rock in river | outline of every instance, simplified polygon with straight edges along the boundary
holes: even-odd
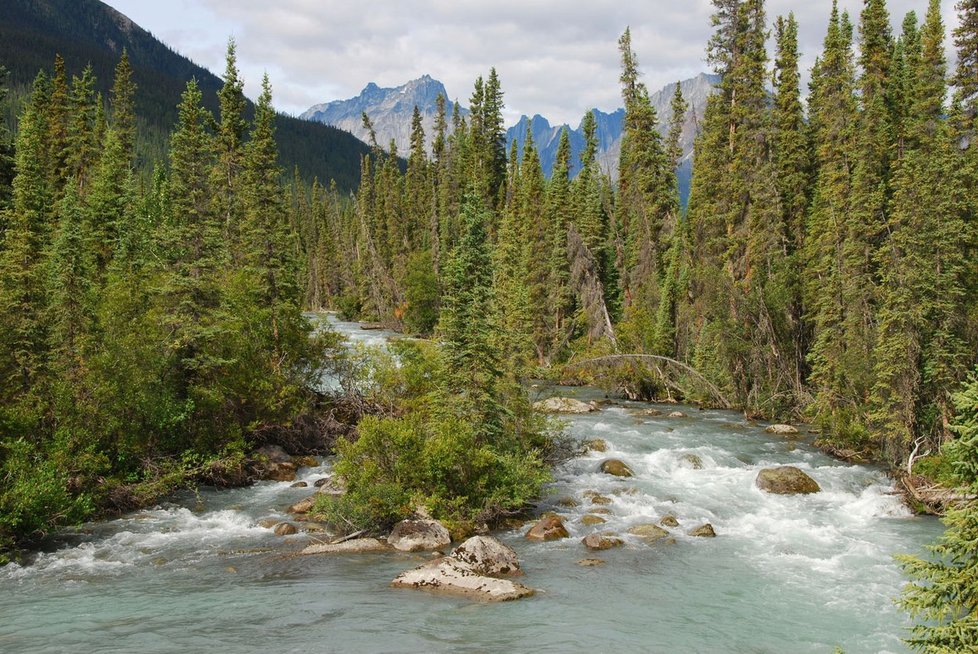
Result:
[[[792,425],[782,424],[773,424],[766,427],[764,431],[769,434],[786,435],[795,435],[799,434],[799,430]]]
[[[468,564],[450,556],[437,558],[414,569],[402,573],[391,582],[392,586],[398,588],[409,588],[451,594],[489,602],[507,601],[529,596],[535,593],[532,589],[507,579],[500,579],[480,574]]]
[[[710,523],[706,523],[689,531],[689,536],[700,537],[709,537],[711,538],[717,536],[713,527]]]
[[[540,519],[526,534],[526,538],[530,540],[541,541],[550,541],[569,537],[569,533],[560,518],[555,515],[547,515]]]
[[[756,479],[756,484],[758,488],[769,493],[780,494],[808,494],[820,492],[820,487],[816,481],[798,468],[791,466],[782,466],[761,470]]]
[[[407,552],[440,550],[451,544],[451,537],[449,531],[440,523],[434,520],[404,520],[396,525],[387,539],[389,544],[398,550]]]
[[[297,528],[290,523],[286,522],[280,522],[274,526],[273,531],[276,535],[281,536],[293,535],[297,533]]]
[[[602,452],[606,452],[608,448],[608,445],[606,440],[600,438],[597,438],[586,441],[584,444],[587,449],[591,451]]]
[[[669,537],[669,532],[659,526],[652,524],[641,524],[633,527],[628,530],[629,534],[636,536],[646,542],[652,542]]]
[[[287,510],[288,513],[302,515],[308,513],[313,507],[317,498],[317,495],[311,495],[289,506]]]
[[[594,551],[607,550],[613,548],[623,546],[623,541],[619,538],[611,534],[593,533],[583,538],[582,543],[590,550]]]
[[[597,407],[592,403],[587,403],[571,398],[552,397],[544,400],[533,403],[533,408],[538,411],[546,413],[569,414],[580,414],[589,413],[597,410]]]
[[[632,477],[634,474],[631,468],[621,460],[615,459],[607,459],[601,463],[600,468],[601,472],[615,476],[622,477]]]
[[[491,576],[518,575],[522,574],[516,553],[512,548],[491,537],[485,536],[474,536],[465,541],[451,552],[451,557],[466,564],[477,573]]]

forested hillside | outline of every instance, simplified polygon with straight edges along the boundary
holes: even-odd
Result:
[[[137,90],[135,98],[138,120],[136,148],[137,165],[148,171],[167,148],[169,131],[177,118],[177,106],[187,81],[194,78],[204,95],[204,105],[211,111],[217,111],[216,94],[223,84],[218,77],[175,52],[123,15],[98,0],[5,0],[0,25],[0,61],[11,73],[10,85],[18,97],[26,97],[38,69],[50,70],[56,54],[60,54],[66,65],[69,76],[80,75],[86,66],[91,66],[97,90],[105,95],[109,90],[115,66],[124,49],[128,53]],[[281,153],[283,166],[291,173],[296,165],[308,182],[317,176],[324,184],[334,179],[341,190],[354,190],[358,181],[359,157],[368,150],[365,145],[344,131],[280,115],[276,140]],[[244,111],[250,119],[253,115],[254,107],[249,100]]]

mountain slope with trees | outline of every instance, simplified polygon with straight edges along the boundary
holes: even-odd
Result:
[[[165,153],[169,128],[175,123],[181,94],[187,81],[195,78],[204,96],[205,106],[212,111],[218,110],[214,95],[222,86],[220,78],[170,49],[145,30],[99,0],[6,0],[0,25],[0,63],[11,72],[9,85],[20,98],[26,96],[38,69],[49,69],[57,53],[63,57],[70,74],[80,74],[85,65],[91,65],[98,92],[107,94],[115,66],[124,49],[128,53],[137,90],[135,100],[138,119],[137,163],[146,170]],[[358,179],[359,158],[368,148],[344,131],[285,116],[279,116],[276,140],[281,153],[283,166],[290,172],[297,166],[308,182],[317,176],[324,184],[334,179],[341,190],[355,190]],[[254,105],[246,100],[246,116],[253,117]]]

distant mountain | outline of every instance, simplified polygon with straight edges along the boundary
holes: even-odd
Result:
[[[362,125],[362,113],[366,112],[373,124],[379,145],[385,147],[394,139],[400,155],[405,155],[409,147],[411,119],[415,105],[421,111],[426,134],[430,140],[433,131],[436,98],[441,94],[449,98],[443,84],[427,75],[398,87],[382,88],[371,82],[354,98],[315,105],[301,115],[305,119],[324,123],[346,130],[365,141],[369,137]],[[507,130],[507,149],[514,140],[521,155],[530,124],[545,174],[550,175],[556,155],[561,130],[567,127],[572,151],[572,174],[576,174],[580,154],[585,144],[580,124],[576,129],[563,125],[552,126],[544,116],[536,115],[531,119],[525,116]],[[701,74],[680,84],[683,94],[691,108],[682,134],[683,161],[679,168],[681,192],[684,203],[687,196],[691,173],[691,157],[697,126],[704,114],[707,99],[714,91],[720,79],[715,75]],[[599,143],[598,156],[600,167],[611,176],[616,178],[624,116],[623,108],[610,113],[594,109]],[[675,85],[668,85],[650,96],[659,118],[661,134],[666,135],[671,117],[671,102]],[[466,117],[469,112],[463,108],[462,113]]]
[[[348,131],[365,142],[369,140],[369,135],[362,122],[362,115],[365,111],[370,118],[377,137],[378,144],[386,149],[392,139],[395,143],[399,154],[406,156],[410,146],[411,124],[414,106],[417,106],[422,115],[422,122],[429,145],[434,131],[437,97],[441,95],[451,100],[443,84],[427,74],[398,87],[382,88],[370,81],[358,96],[347,100],[338,100],[314,106],[299,116],[304,119],[322,123]],[[450,119],[452,109],[450,105],[445,108]],[[468,116],[469,110],[462,108],[462,116]]]
[[[215,93],[223,85],[219,78],[171,49],[121,13],[97,0],[0,0],[0,63],[11,71],[11,87],[22,94],[41,68],[51,70],[56,52],[64,57],[69,75],[80,75],[82,67],[90,63],[98,80],[98,89],[105,94],[111,86],[114,69],[123,50],[128,52],[137,86],[136,106],[140,119],[138,144],[144,162],[161,155],[166,146],[168,134],[176,122],[178,101],[187,81],[195,77],[203,92],[205,102],[212,111],[217,109]],[[295,165],[308,180],[315,176],[324,182],[334,178],[342,190],[354,190],[359,182],[360,155],[369,150],[365,145],[344,131],[286,116],[278,116],[277,132],[281,164],[289,173]]]
[[[688,194],[692,170],[692,152],[698,124],[702,120],[708,99],[715,91],[720,80],[719,76],[705,73],[679,83],[682,93],[690,107],[683,129],[681,140],[683,158],[678,170],[681,196],[685,205]],[[542,166],[548,177],[552,170],[561,132],[564,128],[568,129],[571,148],[572,174],[576,173],[580,154],[584,146],[584,136],[580,125],[576,128],[571,128],[567,125],[552,126],[546,118],[537,115],[532,118],[533,140],[539,152]],[[595,109],[598,142],[598,158],[601,168],[613,178],[617,176],[624,116],[623,108],[609,114]],[[650,99],[657,113],[660,133],[665,136],[672,118],[671,103],[676,85],[671,84],[652,94]],[[531,118],[524,116],[507,133],[507,147],[515,140],[521,155]]]

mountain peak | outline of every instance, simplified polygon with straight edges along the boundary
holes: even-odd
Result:
[[[362,114],[366,112],[372,123],[379,143],[388,144],[393,138],[400,152],[406,152],[410,146],[410,125],[414,107],[418,108],[422,115],[422,123],[429,142],[432,138],[438,95],[450,99],[443,83],[428,74],[424,74],[397,87],[381,87],[373,82],[368,83],[358,96],[344,100],[337,100],[313,106],[300,116],[305,119],[325,123],[351,132],[363,141],[370,137],[362,125]],[[463,115],[468,114],[467,110],[463,110]]]

